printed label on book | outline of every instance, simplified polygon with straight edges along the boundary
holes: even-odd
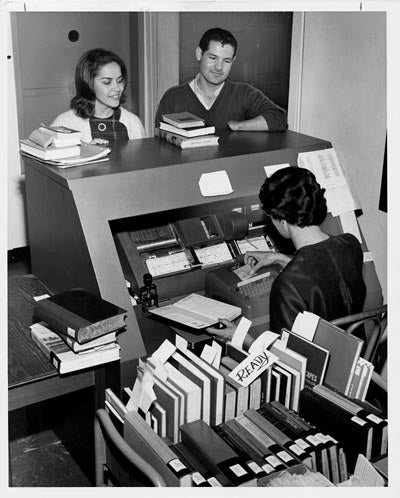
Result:
[[[377,416],[373,414],[369,414],[365,417],[375,423],[376,423],[380,424],[379,423],[383,422],[383,419],[382,419]]]
[[[310,442],[313,446],[319,446],[317,445],[321,444],[319,440],[312,435],[310,435],[306,437],[306,440]]]
[[[258,474],[262,472],[263,472],[263,470],[256,462],[252,461],[251,461],[247,463],[248,467],[251,469],[254,474]]]
[[[179,473],[188,469],[187,468],[178,458],[170,461],[168,464],[174,471],[174,472]]]
[[[209,484],[213,487],[222,487],[222,484],[214,477],[210,477],[208,480]]]
[[[206,479],[198,472],[194,472],[192,475],[192,479],[194,484],[197,486],[198,486],[205,483],[206,481]]]
[[[288,449],[294,453],[299,456],[305,453],[303,449],[299,446],[296,444],[292,444]]]
[[[303,449],[305,450],[310,448],[310,446],[307,442],[302,439],[298,439],[294,441],[294,442]]]
[[[276,467],[282,464],[282,462],[277,456],[273,455],[268,455],[270,456],[265,457],[265,460],[271,465],[275,468]]]
[[[230,372],[229,376],[243,386],[246,387],[250,384],[278,359],[276,355],[272,354],[265,346],[261,353],[255,353],[251,354],[246,358],[236,367]]]
[[[294,458],[285,451],[281,451],[277,453],[277,456],[283,460],[283,461],[287,463],[288,462]]]
[[[363,426],[364,426],[367,422],[363,420],[356,416],[353,416],[351,419],[351,421],[355,422],[360,425]]]
[[[230,466],[229,468],[237,477],[241,477],[247,474],[247,472],[241,465],[237,464]]]
[[[264,464],[262,467],[263,471],[264,471],[268,474],[273,473],[271,472],[275,472],[275,468],[269,464]]]

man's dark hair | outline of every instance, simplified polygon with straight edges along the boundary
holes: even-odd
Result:
[[[234,47],[234,52],[233,56],[235,56],[237,51],[237,41],[232,33],[224,29],[218,27],[216,28],[212,28],[206,31],[202,36],[199,43],[199,46],[203,53],[208,50],[211,41],[215,41],[221,43],[223,46],[228,44]]]
[[[325,189],[319,185],[313,173],[306,169],[298,167],[288,167],[276,171],[271,177],[267,178],[261,188],[259,195],[263,210],[274,219],[281,220],[285,220],[290,224],[302,227],[314,225],[320,225],[325,219],[327,212],[327,207],[326,200],[324,196]]]
[[[94,90],[94,79],[101,67],[112,62],[117,63],[121,69],[121,74],[126,88],[127,81],[127,70],[125,64],[119,56],[107,50],[100,48],[96,48],[88,51],[83,54],[79,60],[75,72],[75,80],[76,94],[71,101],[71,108],[76,110],[77,114],[83,118],[89,118],[94,115],[96,96]],[[120,103],[124,103],[126,99],[125,94],[125,87],[120,99]]]

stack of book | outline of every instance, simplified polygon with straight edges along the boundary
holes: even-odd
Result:
[[[215,126],[205,126],[205,121],[189,112],[181,112],[163,115],[159,127],[155,131],[156,136],[183,149],[218,145],[219,137],[215,135]]]
[[[42,125],[31,133],[28,139],[20,140],[20,151],[43,160],[54,160],[62,158],[66,158],[78,155],[80,152],[81,136],[81,132],[65,127],[51,127]]]
[[[20,150],[21,154],[29,157],[33,157],[52,165],[62,168],[106,160],[111,150],[107,147],[93,144],[89,144],[81,142],[81,132],[62,126],[50,126],[42,125],[30,134],[29,138],[20,140]]]
[[[34,311],[34,318],[36,322],[31,325],[31,335],[33,340],[46,355],[61,374],[79,370],[114,361],[119,360],[120,356],[120,348],[116,340],[117,333],[126,326],[127,311],[82,289],[72,289],[55,295],[38,300],[35,304]]]

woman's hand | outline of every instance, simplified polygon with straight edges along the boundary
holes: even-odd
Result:
[[[280,264],[282,267],[286,266],[291,259],[289,256],[283,254],[278,252],[266,251],[251,251],[245,253],[244,259],[244,263],[247,264],[251,267],[251,275],[255,273],[263,267],[276,263]]]
[[[220,340],[224,342],[228,342],[231,340],[236,329],[236,325],[228,320],[222,318],[218,320],[222,324],[223,328],[209,327],[206,330],[209,334],[214,336]]]
[[[89,143],[92,144],[106,146],[110,145],[108,140],[99,138],[95,138]]]

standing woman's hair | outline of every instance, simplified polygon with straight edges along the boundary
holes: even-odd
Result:
[[[276,171],[271,177],[267,178],[261,188],[259,196],[263,210],[274,219],[281,220],[285,220],[290,224],[302,227],[316,225],[320,225],[325,219],[327,212],[327,207],[326,200],[324,195],[325,189],[320,186],[313,173],[306,169],[298,167],[288,167]]]
[[[96,48],[88,51],[83,54],[79,60],[75,72],[75,80],[76,94],[71,101],[71,108],[75,110],[78,115],[83,118],[89,118],[94,115],[96,96],[94,90],[94,78],[98,73],[100,68],[109,63],[114,62],[118,64],[121,69],[121,73],[124,83],[124,90],[120,98],[120,104],[124,103],[126,99],[125,95],[125,91],[127,80],[127,72],[125,64],[120,57],[112,52],[100,48]]]

